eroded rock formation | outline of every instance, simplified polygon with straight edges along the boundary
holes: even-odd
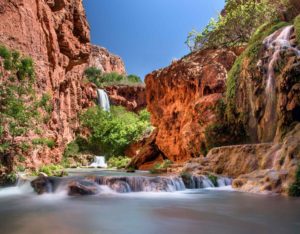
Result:
[[[89,60],[89,67],[95,67],[99,69],[104,72],[110,73],[111,72],[116,72],[120,74],[126,74],[125,66],[121,58],[111,53],[106,49],[98,46],[92,45],[91,48],[91,52]]]
[[[201,153],[201,148],[205,142],[205,130],[208,125],[215,121],[215,113],[214,108],[217,102],[221,99],[225,89],[227,74],[242,49],[230,50],[207,50],[193,53],[176,62],[172,63],[169,67],[154,72],[146,76],[145,82],[147,87],[146,92],[148,109],[151,113],[151,122],[158,130],[156,141],[157,146],[167,157],[173,161],[185,161],[193,157],[199,157]]]
[[[146,101],[146,92],[145,87],[146,86],[137,84],[138,85],[117,85],[109,86],[105,87],[105,89],[108,94],[110,101],[112,105],[119,105],[125,107],[128,111],[132,111],[137,112],[145,108],[147,104]]]
[[[60,161],[65,145],[75,137],[75,130],[79,127],[78,114],[83,109],[93,105],[96,98],[94,85],[83,83],[83,72],[89,66],[91,62],[98,59],[97,66],[101,66],[105,72],[117,71],[115,72],[125,73],[124,63],[117,56],[113,56],[102,48],[95,52],[95,46],[91,51],[90,38],[90,31],[81,0],[63,0],[59,1],[55,0],[0,0],[0,43],[8,47],[13,50],[17,50],[26,56],[32,57],[35,63],[36,79],[35,87],[39,96],[46,93],[51,95],[51,105],[54,107],[48,122],[35,127],[42,129],[43,137],[55,140],[55,148],[51,149],[46,147],[38,147],[28,153],[25,163],[26,167],[38,167],[42,164],[55,163]],[[27,139],[39,137],[32,133]],[[89,58],[92,50],[92,58]]]

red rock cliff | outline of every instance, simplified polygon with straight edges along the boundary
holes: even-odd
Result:
[[[57,147],[52,150],[43,148],[34,150],[31,155],[27,160],[27,166],[38,166],[42,163],[56,162],[60,160],[65,144],[71,140],[75,135],[74,131],[78,128],[78,114],[82,109],[94,104],[90,101],[95,98],[94,86],[88,85],[84,85],[82,81],[85,68],[89,66],[91,49],[90,40],[90,32],[84,9],[81,0],[0,0],[0,44],[3,44],[12,49],[21,51],[24,55],[31,56],[35,62],[36,78],[36,87],[39,95],[47,93],[51,94],[52,98],[53,111],[49,122],[42,126],[44,136],[55,140]],[[104,57],[105,59],[100,61],[100,65],[108,72],[115,70],[124,74],[125,69],[122,61],[111,55],[103,49],[97,54],[92,53],[93,57]],[[111,65],[106,65],[109,59]]]
[[[151,113],[152,123],[158,130],[156,141],[158,148],[170,159],[174,161],[185,161],[192,157],[198,157],[201,151],[201,146],[205,141],[204,131],[207,126],[215,120],[214,107],[224,91],[227,73],[233,64],[240,51],[216,50],[207,50],[193,53],[176,62],[164,69],[149,74],[146,78],[146,92],[148,109]]]

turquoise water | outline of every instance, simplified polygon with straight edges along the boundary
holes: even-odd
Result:
[[[0,189],[0,233],[41,234],[55,234],[59,233],[66,234],[80,233],[119,234],[154,234],[158,233],[167,234],[193,234],[220,233],[224,234],[253,233],[281,233],[288,234],[300,233],[300,200],[282,197],[276,197],[241,193],[233,191],[224,191],[215,189],[207,190],[186,190],[181,192],[167,193],[137,193],[119,194],[109,192],[94,196],[80,197],[69,197],[62,193],[38,196],[32,192],[29,186],[21,189],[17,188]]]

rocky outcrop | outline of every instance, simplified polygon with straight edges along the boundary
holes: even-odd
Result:
[[[287,194],[290,187],[295,181],[296,177],[296,172],[299,164],[300,156],[300,124],[298,124],[284,139],[281,143],[258,144],[250,145],[243,145],[223,147],[212,149],[209,153],[206,158],[195,159],[186,164],[185,168],[183,168],[183,172],[187,172],[198,175],[206,175],[212,173],[219,175],[223,175],[234,179],[233,182],[233,187],[241,191],[257,193],[274,193]]]
[[[83,72],[92,63],[100,67],[106,72],[115,71],[121,73],[125,73],[124,65],[120,58],[111,54],[103,48],[91,47],[90,42],[90,32],[84,9],[81,0],[63,0],[59,1],[55,0],[0,0],[0,44],[3,44],[11,49],[20,51],[23,55],[32,57],[35,63],[36,79],[35,87],[39,97],[46,93],[51,96],[51,105],[53,110],[50,114],[50,119],[36,128],[42,129],[42,136],[38,136],[32,132],[28,139],[41,137],[55,140],[55,148],[51,149],[46,147],[37,147],[26,154],[25,166],[28,168],[36,168],[43,164],[54,163],[58,163],[61,159],[62,153],[66,144],[74,138],[76,129],[79,127],[78,115],[83,109],[93,105],[96,98],[96,87],[90,84],[83,83]]]
[[[147,103],[146,102],[146,92],[145,87],[146,86],[137,84],[138,85],[116,85],[104,87],[109,97],[109,99],[112,105],[119,105],[125,107],[128,111],[132,111],[137,112],[145,108],[146,108]]]
[[[141,140],[135,143],[130,145],[130,146],[125,152],[126,155],[132,157],[131,161],[127,167],[130,168],[137,168],[141,170],[151,170],[156,163],[161,163],[166,159],[167,159],[165,155],[160,151],[156,143],[156,138],[158,132],[156,128],[149,136],[146,136]]]
[[[98,46],[92,45],[91,48],[91,52],[88,65],[90,66],[88,67],[95,67],[99,69],[103,72],[107,72],[108,73],[112,72],[116,72],[120,74],[126,74],[125,66],[122,60],[119,56],[114,55],[111,53],[106,49]]]
[[[161,152],[172,161],[186,161],[193,157],[199,157],[201,153],[201,148],[205,147],[205,130],[208,125],[215,121],[215,109],[216,103],[220,100],[225,89],[227,74],[242,49],[230,50],[209,50],[199,51],[191,54],[178,61],[174,62],[168,67],[150,74],[145,78],[146,88],[146,93],[148,108],[151,114],[151,121],[158,131],[156,139],[156,144]]]

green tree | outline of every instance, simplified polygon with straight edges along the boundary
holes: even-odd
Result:
[[[115,155],[123,155],[124,151],[128,145],[132,142],[136,140],[145,132],[148,127],[150,127],[150,123],[144,118],[134,113],[126,111],[123,107],[119,107],[113,106],[110,113],[102,110],[98,107],[94,107],[87,110],[81,117],[82,124],[90,130],[89,144],[90,144],[92,149],[98,153],[104,154],[109,157]]]
[[[248,42],[252,35],[259,26],[267,22],[273,21],[277,19],[281,13],[282,9],[286,8],[287,4],[286,0],[244,0],[240,1],[234,0],[227,0],[226,2],[225,11],[216,19],[211,19],[207,26],[200,33],[194,30],[189,34],[186,43],[191,50],[192,51],[204,48],[215,48],[237,46]]]

